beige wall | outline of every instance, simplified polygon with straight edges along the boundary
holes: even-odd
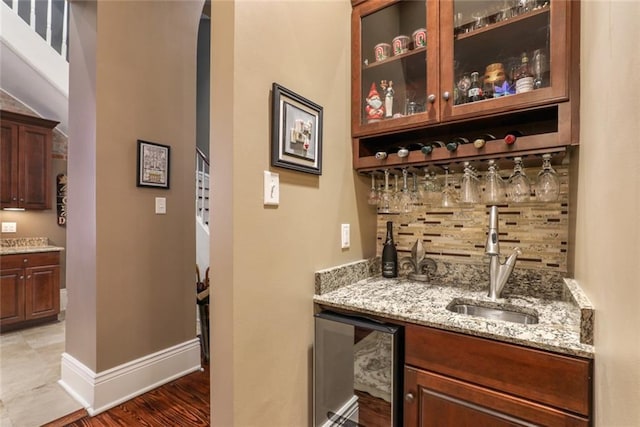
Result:
[[[266,1],[212,2],[212,159],[213,181],[211,255],[213,296],[212,305],[212,359],[211,364],[212,426],[266,426],[297,427],[311,424],[311,403],[314,271],[375,255],[375,215],[366,204],[368,179],[354,175],[351,164],[350,131],[350,2],[344,1]],[[270,167],[270,89],[274,81],[324,107],[323,145],[323,173],[320,177]],[[280,205],[275,208],[262,206],[262,178],[264,169],[280,173]],[[351,223],[352,247],[346,251],[340,248],[340,223]]]
[[[97,372],[195,338],[194,270],[195,256],[194,166],[195,138],[196,36],[202,1],[164,1],[151,2],[75,2],[72,7],[70,100],[68,271],[69,304],[67,320],[67,352]],[[171,188],[167,190],[136,187],[136,139],[171,145]],[[166,197],[167,215],[154,214],[154,197]]]
[[[640,145],[637,140],[640,133],[640,99],[632,90],[640,72],[640,57],[638,53],[640,2],[628,1],[586,1],[582,3],[581,94],[581,140],[578,179],[575,276],[588,293],[596,310],[595,333],[595,425],[602,427],[640,426],[640,356],[640,234]]]

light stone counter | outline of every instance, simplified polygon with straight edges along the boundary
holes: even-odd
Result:
[[[31,237],[29,238],[4,238],[0,239],[0,255],[20,254],[45,252],[60,251],[64,251],[63,247],[54,246],[49,244],[48,238],[44,237]]]
[[[344,266],[316,273],[316,294],[313,302],[329,308],[335,308],[443,329],[586,358],[594,358],[594,349],[592,344],[593,308],[575,281],[549,276],[544,273],[519,272],[512,278],[519,286],[507,284],[503,293],[504,298],[497,299],[497,306],[508,304],[517,306],[527,312],[536,311],[539,324],[527,325],[498,320],[493,320],[451,312],[445,308],[455,299],[490,302],[482,275],[483,266],[462,266],[439,263],[440,275],[435,275],[431,284],[400,279],[385,279],[378,276],[365,278],[360,274],[357,281],[337,286],[318,286],[318,275],[335,278]],[[443,280],[446,275],[457,279],[453,281]],[[364,265],[374,265],[372,260],[366,260]],[[323,288],[328,290],[324,292],[317,292]],[[465,281],[462,277],[473,278]]]

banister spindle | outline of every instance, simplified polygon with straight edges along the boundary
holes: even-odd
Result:
[[[46,39],[47,43],[51,46],[52,31],[52,0],[47,0],[47,7],[46,28]]]
[[[62,40],[61,51],[61,55],[63,58],[67,58],[67,44],[68,22],[68,0],[64,1],[63,23]]]
[[[31,0],[30,3],[30,26],[35,32],[36,24],[36,16],[35,14],[36,0]]]

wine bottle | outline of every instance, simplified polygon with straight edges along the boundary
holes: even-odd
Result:
[[[397,252],[393,238],[393,234],[392,229],[393,225],[393,221],[387,221],[387,228],[386,238],[382,252],[382,276],[386,278],[395,278],[398,274],[398,269]]]
[[[530,70],[529,63],[529,59],[526,52],[523,52],[521,56],[521,64],[516,76],[516,80],[515,84],[516,88],[516,94],[528,92],[534,90],[534,80],[533,75]]]
[[[471,82],[470,87],[467,92],[468,102],[473,102],[478,101],[484,99],[483,92],[479,82],[479,72],[471,72]]]
[[[508,131],[505,136],[504,139],[505,144],[509,145],[513,145],[516,142],[517,138],[523,135],[520,131],[514,130],[510,131]]]
[[[463,137],[455,137],[445,145],[448,151],[452,152],[456,151],[459,145],[470,143],[468,139]]]
[[[487,141],[491,141],[496,139],[494,135],[490,134],[483,134],[474,140],[473,143],[474,147],[478,149],[484,147]]]

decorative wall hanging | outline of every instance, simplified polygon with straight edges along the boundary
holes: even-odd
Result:
[[[57,209],[57,222],[59,226],[66,226],[67,210],[66,204],[67,204],[67,174],[58,174],[56,180]]]
[[[169,189],[170,165],[170,146],[139,140],[137,142],[138,149],[137,158],[137,187],[153,187],[165,189]]]
[[[299,95],[273,82],[272,93],[272,133],[271,144],[272,148],[271,165],[275,166],[318,175],[322,175],[322,124],[323,108]]]

